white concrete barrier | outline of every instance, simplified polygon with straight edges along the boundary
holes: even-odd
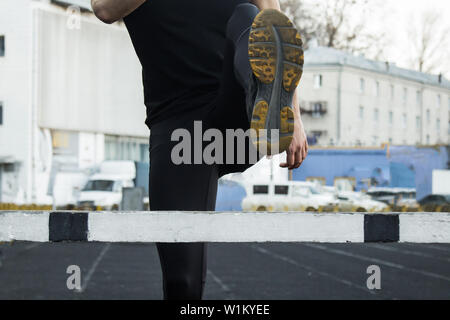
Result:
[[[43,242],[48,241],[89,241],[112,242],[290,242],[354,243],[363,242],[406,242],[429,243],[450,243],[450,213],[368,213],[254,212],[126,212],[33,211],[0,211],[0,241],[11,241],[15,240]]]

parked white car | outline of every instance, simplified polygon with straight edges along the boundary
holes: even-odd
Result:
[[[373,187],[368,190],[367,194],[371,196],[372,199],[383,202],[389,205],[403,206],[410,207],[418,207],[419,205],[416,199],[416,188],[399,188],[377,187]]]
[[[338,205],[341,211],[355,211],[364,212],[362,211],[370,212],[379,211],[377,212],[383,211],[388,207],[386,204],[380,201],[373,200],[370,196],[361,192],[345,191],[337,193],[337,197],[338,201]]]
[[[243,199],[242,204],[243,211],[303,211],[318,210],[320,206],[335,205],[337,202],[334,195],[330,193],[321,193],[316,184],[309,182],[294,181],[276,182],[261,181],[261,182],[254,181],[253,183],[246,183],[247,197]]]

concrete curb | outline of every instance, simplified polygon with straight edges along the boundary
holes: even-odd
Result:
[[[291,212],[161,212],[120,212],[40,211],[0,211],[0,241],[33,241],[37,242],[78,241],[122,242],[299,242],[345,243],[380,242],[445,243],[450,243],[450,213],[425,212],[405,213],[333,213]]]

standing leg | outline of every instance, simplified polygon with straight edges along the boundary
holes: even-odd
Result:
[[[165,300],[201,300],[205,282],[207,266],[206,263],[206,243],[157,243],[157,247],[163,274],[163,292]]]
[[[149,181],[149,192],[150,210],[214,211],[215,207],[218,174],[216,165],[202,165],[186,164],[174,165],[171,158],[171,151],[176,142],[170,141],[172,129],[179,125],[169,124],[167,122],[158,124],[152,127],[150,139],[150,161],[151,165]],[[164,299],[169,300],[183,299],[188,300],[198,300],[202,297],[206,274],[206,243],[156,243],[158,251],[162,270]],[[192,120],[189,115],[187,130],[192,130]]]

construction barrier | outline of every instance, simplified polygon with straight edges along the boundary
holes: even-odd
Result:
[[[52,205],[44,205],[30,204],[26,204],[20,205],[12,203],[0,203],[0,210],[52,210]]]
[[[0,211],[0,241],[33,241],[37,242],[56,241],[142,242],[300,242],[344,243],[379,242],[450,243],[450,213],[430,213],[426,212],[408,213],[347,213],[285,212],[180,212],[148,211],[130,212],[113,211],[107,212],[92,211],[88,212],[72,211]]]
[[[429,205],[412,207],[404,206],[389,206],[382,212],[450,212],[450,204],[441,206],[433,205]],[[52,205],[38,205],[34,204],[24,205],[19,205],[12,203],[0,203],[0,210],[11,210],[30,211],[43,210],[47,211],[52,210]],[[325,206],[319,206],[317,209],[313,207],[307,207],[302,211],[313,212],[346,212],[348,211],[338,205],[329,205]],[[61,207],[57,207],[56,210],[97,211],[105,211],[106,209],[100,206],[93,206],[89,207],[85,206],[67,205]],[[252,208],[256,211],[273,211],[273,207],[260,206],[256,207]],[[365,208],[353,206],[351,210],[353,212],[368,212]],[[111,210],[116,212],[120,208],[116,206]],[[299,212],[299,210],[292,210],[292,212]],[[147,204],[145,209],[149,209]]]

